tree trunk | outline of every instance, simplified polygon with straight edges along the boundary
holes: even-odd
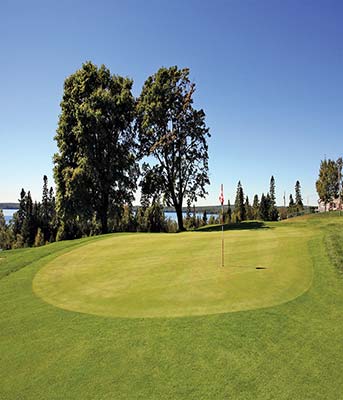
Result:
[[[174,206],[176,211],[178,223],[179,231],[185,231],[185,229],[183,225],[183,221],[182,206],[179,204],[178,204]]]

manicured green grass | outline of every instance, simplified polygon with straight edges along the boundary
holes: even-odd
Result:
[[[317,216],[268,225],[269,229],[226,231],[227,265],[225,269],[227,280],[221,281],[221,274],[213,278],[211,273],[220,274],[220,233],[212,232],[187,233],[178,235],[115,235],[50,245],[42,248],[0,253],[0,272],[5,271],[0,281],[0,399],[286,399],[341,399],[343,384],[341,369],[343,362],[343,280],[338,272],[343,249],[334,243],[342,237],[343,219],[333,216]],[[129,281],[127,298],[139,311],[139,315],[155,318],[129,318],[100,316],[102,311],[90,309],[94,306],[103,309],[105,302],[98,295],[107,289],[103,287],[107,275],[123,297],[125,281]],[[98,293],[81,313],[60,308],[84,298],[78,280],[85,278],[84,284]],[[160,277],[157,269],[135,255],[140,252],[150,258],[150,248],[157,258],[171,253],[163,260]],[[230,312],[230,304],[235,278],[239,287],[237,293],[239,306],[248,311]],[[249,291],[253,290],[266,303],[244,306],[244,281],[248,285],[245,293],[249,303]],[[211,244],[217,246],[206,262],[200,260],[189,267],[194,273],[190,273],[183,262],[208,253]],[[169,301],[175,296],[180,304],[150,304],[168,290]],[[115,299],[110,291],[110,305],[117,310],[110,315],[119,315],[120,310],[128,315],[129,309],[115,307]],[[61,278],[56,280],[56,290],[52,285],[51,272],[61,267]],[[99,280],[88,261],[93,257],[99,261]],[[169,259],[177,259],[174,276],[168,269]],[[44,278],[52,293],[40,292]],[[182,317],[160,317],[162,308],[169,315],[191,315]],[[126,264],[118,261],[125,250],[129,256]],[[74,268],[75,276],[68,276],[67,261]],[[148,291],[149,274],[156,290]],[[73,290],[59,291],[59,284],[68,289],[68,279]],[[197,296],[202,310],[197,310],[193,296]],[[261,263],[268,270],[252,270]],[[166,284],[173,278],[179,283],[173,286]],[[197,276],[202,273],[205,279],[205,287]],[[219,311],[221,295],[226,306]],[[56,300],[59,307],[48,304],[43,298],[52,302]],[[78,274],[85,264],[84,276]],[[69,262],[66,251],[76,264]],[[134,301],[134,291],[141,301]],[[271,286],[280,285],[274,293]],[[210,293],[202,293],[208,285]],[[217,281],[219,294],[214,290]],[[240,268],[251,270],[240,273]],[[101,249],[102,257],[95,255]],[[79,259],[87,254],[83,263]],[[106,253],[112,259],[106,261]]]
[[[33,282],[34,292],[48,302],[64,309],[106,316],[123,317],[161,317],[203,315],[267,307],[291,300],[306,291],[310,285],[312,277],[312,265],[308,250],[308,241],[311,237],[309,230],[304,227],[289,227],[285,230],[275,224],[268,229],[225,231],[225,267],[221,268],[221,232],[210,233],[196,232],[170,235],[162,234],[137,234],[121,236],[112,235],[107,239],[86,245],[64,254],[49,263],[39,271]]]

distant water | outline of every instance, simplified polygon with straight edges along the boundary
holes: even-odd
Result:
[[[3,211],[6,223],[9,223],[13,217],[13,214],[17,211],[19,211],[16,209],[4,209]],[[171,212],[167,211],[166,213],[165,211],[165,217],[168,218],[169,218],[174,221],[177,221],[177,216],[176,212]],[[208,213],[207,215],[207,219],[208,219],[212,216],[214,216],[216,219],[218,216],[218,214],[214,214]],[[203,213],[196,213],[196,216],[200,218],[204,217],[203,216]],[[183,216],[185,219],[186,215],[186,212],[183,212]],[[193,213],[191,213],[191,216],[193,216]]]
[[[168,218],[169,218],[174,221],[177,221],[177,216],[176,212],[170,211],[166,211],[165,213],[165,217]],[[215,214],[207,213],[207,219],[208,219],[212,216],[214,216],[216,219],[218,216],[218,214]],[[196,216],[200,218],[200,220],[203,216],[203,213],[196,213]],[[186,212],[183,212],[183,216],[185,219],[186,215]],[[191,213],[191,216],[193,216],[193,213]]]
[[[13,217],[13,214],[17,211],[19,210],[16,209],[4,209],[3,211],[6,223],[9,223]]]

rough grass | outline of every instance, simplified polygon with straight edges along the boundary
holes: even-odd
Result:
[[[25,250],[30,258],[30,264],[0,279],[0,399],[252,399],[341,399],[343,384],[341,369],[343,361],[342,342],[343,320],[343,283],[337,273],[336,264],[332,261],[342,255],[328,256],[327,252],[337,248],[329,237],[330,224],[334,223],[338,231],[342,229],[342,219],[318,217],[276,225],[287,234],[288,229],[307,229],[311,237],[307,244],[313,271],[312,285],[303,295],[292,301],[268,308],[240,312],[178,318],[110,318],[68,311],[49,305],[32,292],[32,282],[36,273],[63,253],[63,243],[49,246],[51,253],[46,255],[46,248]],[[13,251],[5,254],[6,259],[1,261],[0,270],[8,268],[8,263],[12,263],[11,271],[19,252]],[[100,245],[102,238],[88,240],[87,245],[94,240]],[[207,236],[215,233],[200,233]]]

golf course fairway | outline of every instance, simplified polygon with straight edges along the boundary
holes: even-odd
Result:
[[[221,267],[221,236],[220,227],[178,234],[133,234],[119,233],[55,243],[40,247],[0,252],[0,399],[13,400],[142,400],[343,400],[343,278],[343,218],[334,212],[273,223],[247,223],[227,227],[225,234],[225,267]]]
[[[96,243],[91,243],[60,256],[49,263],[40,270],[33,281],[34,292],[48,303],[69,310],[106,316],[121,317],[169,317],[213,314],[267,307],[291,300],[300,295],[309,288],[312,277],[312,265],[308,250],[309,231],[301,227],[279,227],[275,224],[267,228],[228,231],[224,232],[225,248],[225,266],[221,267],[221,232],[188,232],[180,234],[128,234],[119,236],[115,235]]]

